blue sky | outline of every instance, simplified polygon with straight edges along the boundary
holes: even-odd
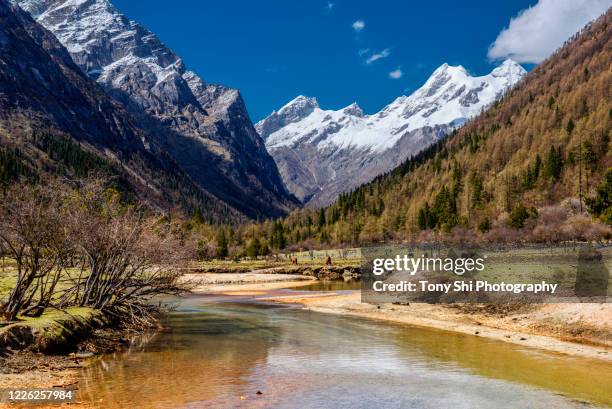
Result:
[[[148,0],[111,0],[120,11],[153,31],[183,58],[188,68],[198,73],[205,81],[224,84],[241,90],[253,120],[257,121],[300,94],[317,97],[322,108],[337,109],[356,101],[368,114],[377,111],[399,95],[411,93],[425,81],[434,69],[445,62],[466,67],[472,74],[481,75],[488,73],[496,64],[488,55],[491,45],[519,12],[535,4],[538,0],[486,1],[401,1],[379,0],[284,1],[260,0],[256,1]],[[516,50],[530,41],[520,38],[516,40],[510,32],[495,46],[495,58],[516,54],[530,68],[532,50]],[[539,0],[556,9],[561,0]],[[533,11],[549,15],[551,11],[542,9]],[[611,0],[595,0],[606,4]],[[518,21],[528,26],[534,23]]]

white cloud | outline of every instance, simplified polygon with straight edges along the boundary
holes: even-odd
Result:
[[[522,11],[510,21],[508,28],[501,31],[493,44],[489,47],[488,56],[491,60],[507,58],[511,58],[520,63],[539,63],[562,45],[565,41],[589,22],[605,12],[612,4],[612,0],[539,0],[537,4]]]
[[[389,73],[389,77],[392,79],[399,79],[403,76],[403,72],[402,72],[400,67],[396,68],[398,69],[392,71]]]
[[[336,4],[332,2],[328,1],[326,6],[326,10],[330,13]]]
[[[374,53],[366,60],[366,64],[371,64],[376,61],[390,56],[390,50],[391,49],[387,48],[378,53]]]
[[[370,49],[368,48],[364,49],[360,49],[358,50],[358,54],[361,58],[362,57],[370,52]]]
[[[365,27],[365,22],[362,20],[357,20],[352,24],[352,28],[356,31],[358,32],[364,29]]]

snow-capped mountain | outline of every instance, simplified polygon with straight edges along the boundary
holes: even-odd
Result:
[[[0,0],[0,119],[3,135],[0,139],[0,156],[9,155],[8,173],[4,172],[7,160],[0,160],[0,174],[4,174],[3,180],[11,183],[17,174],[33,176],[41,183],[56,179],[73,179],[83,170],[102,171],[113,178],[133,199],[153,209],[181,209],[188,211],[198,208],[214,222],[234,222],[245,218],[237,211],[223,203],[196,184],[169,156],[149,134],[137,126],[132,116],[76,65],[68,52],[50,32],[37,23],[18,6],[4,0]]]
[[[196,183],[239,210],[252,217],[280,215],[297,204],[295,199],[286,191],[274,161],[266,151],[263,141],[254,129],[239,91],[219,85],[207,84],[195,73],[187,70],[182,60],[153,33],[122,15],[108,0],[12,0],[54,34],[85,73],[96,80],[109,93],[122,103],[138,121],[161,144]]]
[[[356,102],[340,110],[323,110],[319,106],[316,99],[300,96],[256,124],[256,129],[266,142],[266,146],[276,161],[285,182],[290,191],[303,201],[317,206],[329,204],[341,192],[347,191],[397,166],[407,158],[419,152],[453,129],[461,125],[498,99],[511,87],[519,81],[526,72],[519,64],[511,60],[507,60],[487,75],[475,77],[470,75],[462,66],[451,66],[444,64],[435,70],[423,86],[409,96],[401,96],[377,113],[366,116]]]

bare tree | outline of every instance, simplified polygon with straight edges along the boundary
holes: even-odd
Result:
[[[147,217],[143,207],[122,204],[119,195],[111,190],[104,189],[103,184],[96,180],[86,184],[79,193],[69,200],[66,207],[68,216],[70,235],[74,240],[74,246],[83,258],[80,271],[77,276],[73,278],[74,284],[70,291],[66,293],[65,302],[102,309],[121,309],[133,317],[146,317],[151,308],[150,300],[154,297],[166,294],[175,295],[182,293],[187,289],[180,279],[180,264],[191,257],[169,224],[152,217]]]
[[[166,218],[154,217],[142,207],[121,203],[119,192],[106,188],[102,179],[87,179],[75,188],[58,182],[36,187],[20,184],[7,190],[0,204],[0,244],[3,253],[14,259],[17,267],[16,283],[0,309],[8,320],[15,320],[18,314],[40,315],[50,306],[62,309],[71,305],[86,306],[121,314],[122,319],[130,319],[136,323],[145,324],[157,309],[151,301],[156,297],[164,295],[178,295],[189,289],[181,279],[182,265],[193,257],[192,246],[185,242],[180,229]],[[79,268],[67,269],[75,263]]]
[[[41,314],[49,301],[65,265],[66,255],[66,238],[58,208],[57,195],[52,187],[33,187],[19,184],[7,190],[0,204],[0,239],[7,254],[16,261],[16,282],[2,308],[6,320],[14,320],[19,312],[32,312],[37,315]]]

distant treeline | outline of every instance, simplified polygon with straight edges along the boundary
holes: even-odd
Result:
[[[241,226],[201,227],[201,255],[238,255],[272,252],[285,248],[291,249],[358,245],[384,241],[434,240],[500,242],[587,240],[610,240],[612,217],[612,158],[610,151],[612,116],[611,100],[612,74],[610,63],[612,56],[610,20],[612,15],[610,11],[571,38],[552,56],[534,69],[512,90],[486,111],[449,136],[411,158],[394,170],[348,193],[341,194],[333,204],[323,209],[301,209],[278,221]]]

